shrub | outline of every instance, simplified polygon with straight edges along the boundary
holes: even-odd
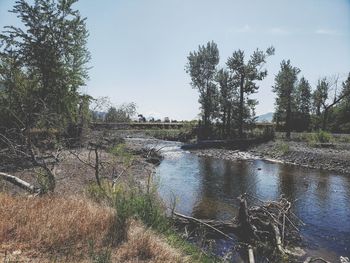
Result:
[[[117,220],[116,226],[117,232],[117,241],[121,241],[125,239],[127,233],[119,230],[128,228],[128,223],[130,219],[137,219],[142,221],[145,225],[161,232],[166,231],[169,227],[169,222],[166,217],[163,205],[158,196],[156,191],[156,187],[149,182],[146,190],[142,189],[131,177],[120,181],[114,186],[106,182],[102,182],[102,189],[95,183],[94,183],[87,187],[86,192],[90,198],[101,203],[105,202],[116,210]]]
[[[307,139],[309,145],[314,146],[319,143],[329,143],[333,141],[334,140],[333,135],[325,131],[318,131],[320,132],[310,134]]]
[[[281,142],[278,142],[276,146],[276,150],[281,153],[284,154],[288,153],[290,150],[289,144],[285,142],[279,141]]]

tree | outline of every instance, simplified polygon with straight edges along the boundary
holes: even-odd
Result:
[[[61,126],[70,122],[77,122],[80,98],[79,89],[86,82],[88,69],[86,65],[90,58],[86,45],[88,34],[85,23],[85,18],[82,18],[77,10],[73,10],[72,5],[78,0],[35,0],[33,6],[24,0],[18,0],[11,12],[17,15],[23,24],[21,27],[7,26],[0,36],[0,59],[2,63],[9,64],[16,69],[17,73],[27,81],[26,93],[30,93],[32,98],[31,115],[31,121],[25,123],[27,129],[34,127],[40,123],[45,126]],[[4,83],[6,96],[12,97],[14,93],[22,92],[19,82],[7,71],[2,71],[0,77]],[[10,109],[5,111],[15,111],[19,104]]]
[[[342,94],[346,95],[344,97],[339,104],[335,109],[333,115],[330,119],[331,121],[330,125],[332,126],[332,130],[336,132],[349,133],[350,133],[350,73],[349,73],[347,78],[343,83]]]
[[[105,117],[105,121],[108,122],[117,122],[117,117],[118,119],[117,109],[114,107],[110,107],[107,112]]]
[[[342,88],[339,92],[339,75],[334,76],[326,78],[319,79],[316,89],[313,94],[313,105],[314,111],[316,115],[317,121],[316,126],[317,130],[320,126],[321,121],[323,126],[321,126],[322,130],[328,130],[328,118],[331,111],[334,107],[340,103],[345,99],[346,100],[350,95],[350,90],[347,85],[349,77],[342,85]]]
[[[295,102],[294,99],[295,90],[295,86],[297,81],[297,76],[301,70],[291,65],[290,60],[280,62],[281,68],[275,78],[275,85],[273,86],[273,90],[277,95],[275,104],[276,106],[276,110],[280,115],[283,111],[285,114],[285,120],[286,136],[289,140],[291,129],[291,121],[292,107]]]
[[[296,129],[299,131],[303,131],[307,130],[310,124],[310,120],[311,100],[311,87],[308,81],[303,77],[302,77],[299,82],[296,89],[296,112],[295,121]]]
[[[228,71],[224,69],[220,69],[217,73],[216,78],[217,83],[218,81],[219,91],[219,114],[221,119],[222,125],[222,130],[221,132],[223,137],[227,137],[230,133],[232,117],[232,113],[235,105],[236,99],[236,90],[233,84],[232,80]]]
[[[239,103],[238,126],[238,132],[240,137],[244,136],[243,135],[244,115],[246,108],[248,97],[251,94],[256,93],[259,87],[256,83],[256,81],[259,81],[265,78],[267,74],[267,70],[262,68],[266,62],[266,58],[274,54],[274,48],[270,47],[265,52],[258,49],[252,54],[249,61],[245,62],[245,53],[241,50],[235,51],[232,56],[228,58],[227,65],[232,75],[232,78],[235,84],[239,89]],[[250,105],[256,105],[251,101]]]
[[[86,120],[81,114],[88,114],[88,104],[91,97],[79,94],[79,88],[84,85],[87,78],[88,69],[86,65],[90,58],[86,45],[88,34],[85,23],[85,18],[82,18],[77,10],[72,9],[72,5],[78,0],[34,0],[32,5],[24,0],[17,0],[11,12],[17,15],[23,24],[19,27],[7,26],[0,36],[0,120],[2,126],[0,132],[0,143],[4,149],[8,149],[13,159],[30,162],[35,166],[41,168],[42,182],[45,182],[45,191],[53,191],[55,187],[55,165],[58,161],[58,155],[48,154],[37,145],[32,138],[32,128],[39,128],[48,130],[52,128],[60,129],[65,128],[71,123],[80,124]],[[6,179],[13,180],[11,176]],[[60,147],[55,147],[57,151]]]
[[[211,120],[215,111],[216,103],[217,90],[214,81],[215,76],[216,72],[216,68],[219,62],[219,51],[216,44],[212,41],[208,42],[206,46],[199,46],[198,51],[191,52],[187,58],[188,62],[185,67],[186,72],[190,74],[191,80],[191,86],[199,91],[199,102],[201,106],[202,112],[202,118],[206,132],[208,132]]]
[[[127,122],[131,121],[131,117],[135,115],[136,111],[136,104],[134,103],[130,103],[126,104],[123,104],[117,108],[115,107],[110,107],[107,112],[105,117],[105,121],[108,122]]]

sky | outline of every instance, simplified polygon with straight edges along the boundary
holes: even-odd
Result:
[[[199,113],[198,92],[190,86],[190,78],[184,70],[189,52],[197,50],[199,45],[203,45],[212,40],[217,43],[220,53],[220,67],[224,67],[228,57],[237,49],[243,49],[248,57],[257,48],[265,50],[271,44],[276,48],[275,56],[268,58],[266,65],[268,76],[259,83],[259,92],[253,96],[260,101],[256,109],[258,115],[273,111],[274,107],[274,95],[271,89],[282,59],[290,59],[293,66],[301,68],[300,77],[305,75],[314,89],[319,78],[336,74],[345,77],[350,71],[350,0],[215,0],[106,0],[102,1],[80,0],[75,6],[87,20],[87,26],[90,33],[88,47],[92,55],[90,77],[83,91],[95,97],[108,96],[113,103],[135,102],[138,106],[138,113],[159,118],[168,117],[179,120],[197,118]],[[6,12],[14,5],[16,0],[0,0],[0,31],[6,25],[20,25],[14,14]]]

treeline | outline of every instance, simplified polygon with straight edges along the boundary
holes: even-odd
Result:
[[[109,97],[105,96],[106,97],[100,97],[93,100],[90,105],[90,119],[95,122],[130,122],[137,112],[137,107],[136,103],[132,102],[128,103],[124,103],[120,105],[113,105]]]
[[[269,56],[273,55],[275,50],[272,46],[265,51],[257,49],[247,60],[244,51],[240,50],[234,51],[231,57],[227,59],[225,68],[219,68],[219,50],[213,41],[199,47],[197,51],[190,52],[185,68],[191,79],[191,86],[198,90],[201,110],[201,121],[200,134],[201,138],[218,138],[246,137],[245,132],[249,126],[255,122],[255,107],[259,102],[249,96],[259,90],[258,82],[267,77],[267,71],[264,67]],[[334,132],[350,133],[350,73],[347,80],[341,83],[339,77],[319,79],[316,89],[312,91],[311,86],[305,77],[298,78],[301,69],[292,66],[289,60],[282,60],[281,69],[275,77],[275,83],[272,89],[276,96],[274,120],[278,130],[286,131],[288,138],[291,131],[328,130]]]
[[[276,94],[274,121],[276,122],[277,129],[285,131],[287,138],[290,138],[290,132],[293,131],[301,132],[306,131],[316,131],[321,130],[342,133],[350,133],[350,73],[345,81],[341,82],[339,76],[319,79],[317,85],[313,91],[310,83],[302,76],[299,80],[298,76],[301,72],[299,68],[292,66],[290,60],[282,60],[279,71],[275,78],[275,84],[272,89]]]
[[[267,58],[275,53],[273,46],[264,51],[256,49],[246,62],[245,52],[241,50],[234,51],[231,57],[226,60],[226,68],[218,68],[219,60],[219,51],[216,44],[213,41],[199,47],[198,51],[191,52],[188,57],[188,62],[185,68],[187,73],[189,73],[191,78],[191,86],[199,91],[199,102],[201,106],[201,114],[202,120],[200,137],[205,138],[215,137],[228,138],[237,135],[240,137],[244,137],[244,127],[254,121],[257,100],[248,97],[252,94],[257,92],[259,88],[257,82],[263,80],[267,75],[267,71],[264,67]]]

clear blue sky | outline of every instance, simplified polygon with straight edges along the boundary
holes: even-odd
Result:
[[[175,0],[171,1],[159,0],[107,0],[101,1],[81,0],[75,5],[87,19],[87,23],[90,34],[88,45],[92,55],[90,78],[85,91],[94,96],[109,96],[114,103],[136,101],[140,113],[157,117],[167,116],[178,119],[191,119],[196,117],[199,111],[198,96],[196,90],[191,89],[189,77],[184,70],[188,53],[196,49],[198,45],[213,40],[218,44],[222,67],[235,49],[243,49],[248,54],[258,47],[264,49],[272,44],[276,49],[276,55],[269,59],[266,66],[269,72],[268,77],[261,83],[259,92],[255,97],[259,99],[256,113],[261,114],[274,110],[274,95],[271,91],[275,74],[277,73],[282,59],[290,59],[293,64],[302,70],[301,75],[305,76],[314,87],[319,77],[340,73],[344,77],[350,70],[350,0],[246,0],[242,1],[226,0]],[[0,0],[0,26],[18,23],[13,14],[8,14],[7,10],[11,8],[16,0]]]

